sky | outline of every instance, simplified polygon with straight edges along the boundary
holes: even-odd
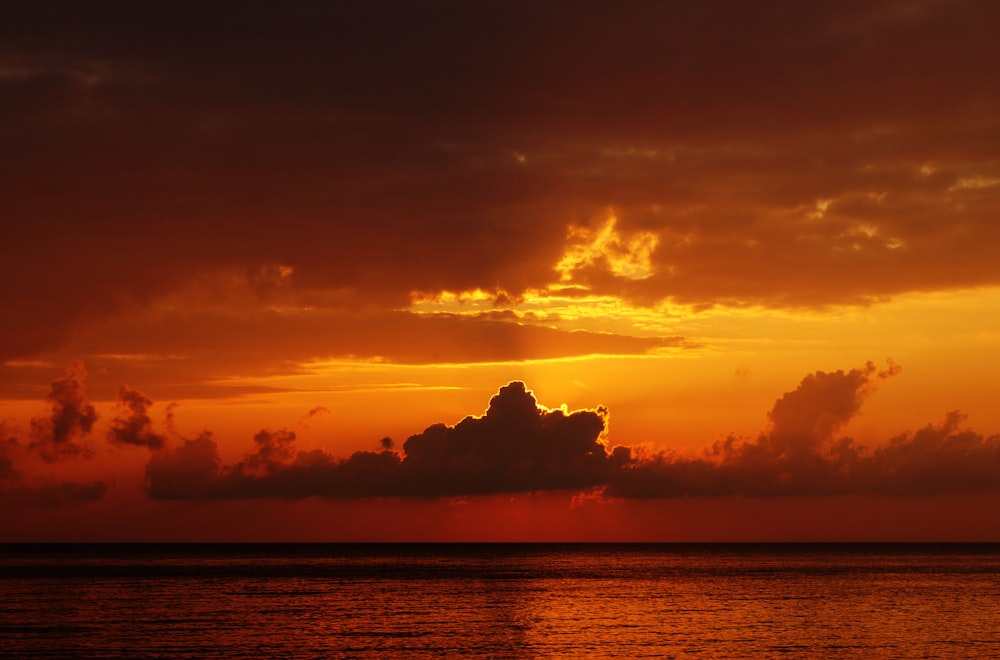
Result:
[[[1000,5],[986,0],[696,2],[457,2],[19,3],[5,9],[0,36],[0,541],[1000,541],[1000,40]]]

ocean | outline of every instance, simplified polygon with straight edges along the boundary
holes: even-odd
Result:
[[[706,658],[1000,658],[1000,545],[854,544],[682,544],[274,544],[71,544],[63,545],[0,545],[0,658]]]

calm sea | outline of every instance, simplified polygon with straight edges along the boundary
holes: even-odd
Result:
[[[7,658],[305,658],[330,657],[635,658],[1000,658],[1000,545],[308,545],[0,545],[0,656]]]

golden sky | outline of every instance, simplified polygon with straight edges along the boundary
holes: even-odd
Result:
[[[119,3],[96,9],[76,3],[15,7],[0,25],[0,508],[3,540],[1000,540],[1000,389],[1000,6],[985,0],[876,1],[872,2],[526,3],[300,3],[270,6]]]

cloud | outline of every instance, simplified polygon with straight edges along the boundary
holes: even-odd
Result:
[[[804,451],[814,451],[859,412],[863,401],[875,388],[878,382],[899,373],[900,367],[890,360],[885,370],[879,371],[873,363],[869,361],[863,368],[827,373],[820,371],[806,376],[795,390],[787,393],[777,400],[768,415],[771,422],[771,429],[766,438],[774,453],[787,454]]]
[[[0,420],[0,484],[7,481],[12,481],[20,477],[20,472],[14,467],[14,454],[20,450],[19,442],[15,436],[9,433],[4,423]]]
[[[870,362],[860,368],[830,373],[819,371],[805,377],[796,389],[778,398],[769,414],[771,428],[749,442],[731,436],[709,448],[701,456],[687,457],[668,452],[637,456],[619,471],[606,490],[606,496],[652,498],[691,496],[778,496],[860,494],[909,495],[1000,490],[1000,436],[985,436],[960,428],[962,415],[951,412],[941,426],[930,425],[912,434],[901,434],[871,451],[847,437],[838,437],[835,433],[859,412],[864,399],[874,391],[879,382],[897,374],[901,369],[890,360],[883,371]]]
[[[304,419],[310,419],[318,415],[330,415],[330,410],[324,406],[316,406],[308,411],[304,417]]]
[[[951,411],[939,425],[928,425],[913,433],[905,433],[892,438],[886,445],[876,448],[869,460],[868,475],[871,491],[898,494],[923,494],[957,492],[996,492],[1000,486],[1000,434],[986,436],[961,427],[966,417],[958,411]]]
[[[204,497],[357,497],[382,496],[432,497],[549,490],[584,489],[607,482],[613,463],[603,444],[608,411],[601,407],[571,412],[542,408],[521,381],[500,388],[483,416],[468,416],[456,425],[436,424],[405,440],[402,453],[393,452],[391,439],[382,440],[380,452],[361,451],[341,460],[319,450],[298,451],[294,432],[262,430],[254,438],[256,450],[234,465],[221,467],[216,444],[207,433],[174,449],[154,453],[147,468],[148,492],[153,499],[196,499]]]
[[[151,420],[147,412],[148,407],[152,405],[152,400],[141,391],[123,384],[118,391],[119,405],[123,413],[113,419],[108,434],[108,438],[113,444],[143,446],[155,449],[162,447],[166,440],[164,436],[153,432]]]
[[[244,464],[249,471],[268,474],[292,460],[296,453],[293,446],[296,439],[296,433],[284,429],[276,431],[270,431],[265,429],[257,433],[253,438],[257,448],[255,453],[247,456]]]
[[[600,2],[566,12],[558,5],[526,3],[425,8],[355,4],[265,12],[223,2],[195,14],[188,3],[123,8],[99,19],[69,2],[21,7],[0,25],[0,135],[10,164],[0,179],[0,208],[10,249],[0,265],[0,280],[19,283],[0,292],[0,304],[17,322],[0,327],[0,358],[32,356],[63,346],[107,319],[193,296],[185,287],[247,272],[255,310],[311,298],[314,308],[401,309],[412,293],[500,288],[513,295],[553,283],[559,263],[599,293],[700,304],[818,305],[867,301],[901,292],[998,283],[998,188],[980,184],[997,180],[997,6],[972,0],[927,4],[902,21],[896,0],[869,3],[724,3],[643,3],[624,13]],[[610,205],[620,210],[614,241],[567,240],[567,226],[583,226]],[[224,287],[218,304],[242,309]],[[857,226],[878,227],[875,236],[851,235]],[[822,217],[813,217],[820,200],[833,200]],[[937,173],[918,175],[928,161]]]
[[[51,414],[46,417],[36,417],[31,420],[31,440],[29,448],[35,450],[47,461],[52,462],[64,456],[89,456],[91,451],[77,441],[90,433],[98,417],[97,413],[93,405],[87,401],[85,387],[87,372],[82,362],[74,361],[69,364],[63,377],[53,381],[47,400],[51,405]]]
[[[32,476],[17,466],[18,462],[24,459],[28,450],[4,424],[0,421],[0,505],[41,505],[48,506],[64,504],[92,502],[101,499],[107,491],[107,485],[102,481],[95,481],[84,483],[60,480],[38,475]]]
[[[428,498],[548,491],[588,492],[588,497],[637,498],[713,497],[718,496],[782,497],[875,494],[899,496],[1000,490],[1000,435],[985,436],[963,427],[961,413],[950,413],[942,424],[899,435],[871,450],[839,434],[881,382],[898,374],[901,368],[890,360],[882,370],[870,362],[856,369],[809,373],[796,388],[777,399],[769,414],[770,426],[750,441],[730,436],[694,456],[621,445],[611,447],[606,438],[609,413],[605,407],[573,411],[543,408],[522,382],[514,381],[499,389],[482,416],[469,416],[454,425],[435,424],[408,438],[398,452],[387,438],[381,442],[381,451],[360,451],[341,459],[321,450],[299,450],[294,431],[263,429],[254,438],[255,450],[233,465],[222,465],[215,441],[208,432],[175,448],[154,451],[146,471],[149,498],[162,499],[419,497]]]
[[[48,480],[39,478],[31,481],[18,483],[8,488],[0,488],[0,503],[7,505],[53,506],[69,504],[80,504],[99,501],[104,497],[108,490],[107,484],[102,481],[95,481],[84,483],[69,481]]]
[[[602,407],[570,413],[539,408],[533,394],[520,382],[515,381],[499,389],[483,417],[468,417],[454,426],[437,424],[406,440],[403,447],[406,458],[402,465],[405,478],[415,493],[429,496],[572,489],[584,489],[603,482],[608,478],[610,468],[604,440],[608,411]]]
[[[690,350],[697,345],[678,336],[635,336],[619,332],[587,331],[546,327],[550,320],[476,318],[452,313],[423,314],[404,311],[350,311],[300,307],[309,304],[305,299],[282,309],[258,309],[256,300],[232,308],[222,304],[213,308],[183,300],[168,310],[135,310],[133,314],[105,322],[99,334],[83,335],[66,356],[85,355],[92,374],[89,382],[94,393],[117,387],[122,382],[142,383],[154,369],[159,378],[141,387],[144,393],[159,401],[194,398],[227,397],[270,390],[265,387],[239,384],[233,376],[267,373],[301,373],[303,363],[318,360],[377,360],[399,364],[452,364],[546,359],[595,355],[649,355],[661,350]],[[23,398],[34,396],[32,381],[16,369],[0,370],[0,397]],[[102,374],[102,367],[114,374],[115,381]],[[312,411],[312,419],[323,413]]]
[[[320,450],[298,451],[293,448],[295,434],[286,430],[273,431],[263,430],[254,437],[258,449],[237,464],[222,466],[217,444],[208,431],[193,439],[185,439],[179,447],[154,452],[146,469],[147,494],[151,499],[174,500],[265,498],[295,499],[316,496],[341,498],[378,497],[404,495],[400,487],[399,456],[392,452],[357,452],[347,459],[338,459]]]
[[[217,491],[215,484],[219,474],[220,462],[217,445],[209,432],[204,432],[194,439],[184,439],[181,445],[173,449],[156,451],[152,455],[146,467],[147,493],[151,499],[198,499],[212,497]]]

